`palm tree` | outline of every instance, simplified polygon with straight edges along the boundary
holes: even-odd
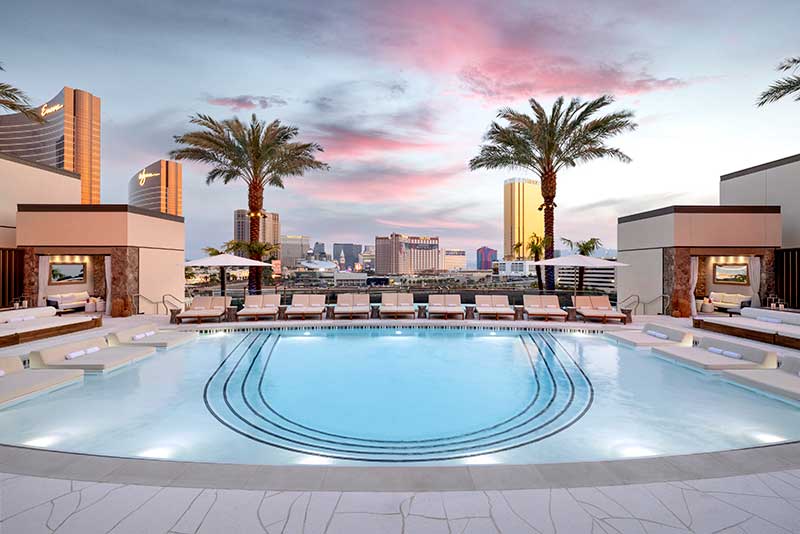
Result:
[[[532,233],[527,244],[528,253],[530,258],[537,262],[543,258],[546,252],[549,241],[550,242],[549,238]],[[536,271],[539,290],[544,289],[541,266],[536,265]]]
[[[549,114],[536,99],[530,98],[529,103],[533,112],[533,116],[507,108],[501,109],[496,117],[505,121],[507,126],[494,122],[490,125],[479,154],[470,161],[470,169],[524,169],[535,173],[540,177],[543,202],[539,209],[544,211],[545,237],[550,239],[545,251],[545,258],[553,258],[554,215],[557,179],[557,174],[561,169],[575,166],[579,163],[609,157],[628,163],[630,159],[622,150],[605,145],[608,139],[624,132],[634,130],[637,126],[633,120],[633,112],[624,110],[598,116],[598,112],[613,103],[613,96],[606,95],[586,102],[574,97],[565,108],[564,97],[557,98]],[[555,284],[553,269],[547,268],[547,289],[553,289]]]
[[[572,250],[583,256],[592,256],[602,245],[600,238],[593,238],[583,241],[573,241],[562,237],[561,241]],[[577,290],[582,292],[584,284],[585,267],[578,267],[578,279]]]
[[[250,242],[259,242],[260,219],[264,216],[263,207],[264,191],[267,186],[284,188],[284,179],[291,176],[301,176],[308,171],[329,168],[326,164],[316,159],[316,153],[323,150],[318,144],[294,141],[300,131],[295,127],[287,126],[276,120],[268,124],[260,120],[253,114],[249,123],[245,124],[237,118],[218,121],[205,114],[197,114],[189,121],[201,128],[173,138],[182,147],[174,150],[170,154],[174,159],[195,161],[212,165],[206,177],[207,185],[219,180],[226,184],[240,180],[248,185],[248,204],[250,225],[249,238]],[[251,292],[259,292],[262,285],[258,268],[250,268],[248,287]],[[259,259],[251,250],[251,259]]]
[[[794,101],[800,101],[800,75],[796,73],[800,68],[800,57],[792,57],[786,59],[778,65],[777,71],[782,72],[792,71],[792,74],[776,81],[765,91],[759,97],[756,104],[760,107],[768,103],[772,103],[786,96],[796,94]]]
[[[280,249],[280,245],[257,241],[246,241],[232,240],[225,243],[224,248],[227,253],[236,254],[244,254],[252,259],[256,259],[260,261],[270,260],[275,258]],[[262,280],[263,267],[255,267],[259,280]]]
[[[31,108],[27,95],[21,90],[5,82],[0,82],[0,108],[15,113],[20,113],[32,120],[40,123],[44,122],[43,118],[35,110]],[[0,63],[0,72],[5,70]]]
[[[516,260],[521,259],[522,256],[523,244],[522,242],[513,243],[512,250]]]

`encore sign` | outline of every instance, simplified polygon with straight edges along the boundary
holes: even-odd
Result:
[[[147,179],[151,177],[156,177],[160,175],[160,173],[148,173],[143,169],[138,175],[138,181],[140,186],[144,186]]]
[[[52,106],[48,106],[46,103],[41,106],[40,113],[40,117],[44,117],[59,110],[63,108],[63,104],[56,104]]]

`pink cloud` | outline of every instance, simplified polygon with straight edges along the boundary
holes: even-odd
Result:
[[[272,107],[287,105],[287,101],[279,96],[238,95],[240,96],[226,97],[222,96],[218,97],[209,96],[205,99],[207,103],[214,105],[227,107],[234,111],[250,110],[258,108],[265,109]]]
[[[325,151],[325,160],[355,159],[384,154],[388,152],[415,151],[427,151],[441,148],[442,144],[397,136],[392,136],[384,132],[376,130],[358,130],[340,126],[328,125],[320,127],[321,133],[317,138],[318,142],[322,145]]]
[[[427,229],[437,230],[438,229],[476,229],[480,225],[473,223],[461,222],[441,219],[437,218],[425,218],[413,221],[395,220],[376,218],[375,222],[389,226],[402,228]]]

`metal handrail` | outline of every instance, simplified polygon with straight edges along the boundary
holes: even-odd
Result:
[[[667,294],[662,294],[658,296],[647,302],[642,303],[644,311],[646,315],[647,310],[647,306],[659,300],[666,298],[666,304],[665,306],[662,300],[662,305],[661,314],[665,313],[665,311],[669,306],[671,302],[671,295]]]
[[[132,297],[134,307],[137,315],[140,313],[138,299],[141,298],[148,302],[155,305],[156,313],[157,315],[160,314],[160,310],[159,306],[161,303],[153,300],[144,295],[140,294],[133,294]]]
[[[628,301],[634,298],[636,299],[635,304],[632,309],[634,314],[638,308],[641,303],[641,297],[637,294],[632,294],[617,303],[617,308],[621,308],[626,305]]]
[[[165,293],[162,297],[162,303],[167,311],[169,311],[169,307],[167,301],[168,297],[175,301],[179,304],[178,309],[182,309],[185,303],[185,302],[174,295],[170,293]]]

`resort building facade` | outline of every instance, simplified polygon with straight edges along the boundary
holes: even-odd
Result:
[[[294,269],[300,260],[305,260],[306,255],[310,248],[310,237],[302,235],[283,235],[279,237],[280,247],[280,255],[281,267],[285,269]]]
[[[443,271],[456,271],[465,270],[467,262],[466,259],[466,251],[462,249],[456,249],[446,248],[442,250],[441,248],[439,269]]]
[[[479,270],[488,270],[492,269],[492,264],[498,259],[497,255],[498,251],[487,246],[483,246],[476,250],[476,268]]]
[[[503,258],[507,260],[515,259],[524,252],[515,252],[515,244],[520,243],[525,243],[534,232],[540,236],[544,235],[544,224],[543,211],[538,210],[543,202],[540,184],[537,180],[522,178],[513,178],[505,181],[503,190],[504,200],[504,229]]]
[[[130,205],[171,215],[182,216],[182,165],[178,162],[166,160],[158,160],[140,170],[130,178],[128,190],[128,201]]]
[[[414,236],[392,233],[389,237],[375,237],[375,273],[385,275],[392,274],[414,274],[422,272],[439,270],[439,237]]]
[[[347,243],[334,243],[332,251],[332,259],[338,263],[341,270],[355,270],[355,266],[358,261],[359,254],[361,253],[363,248],[361,244]]]
[[[254,217],[252,217],[258,219],[259,229],[259,241],[266,242],[272,244],[278,244],[281,242],[280,229],[280,218],[278,213],[270,212],[262,212]],[[249,241],[250,237],[250,212],[245,209],[238,209],[234,211],[234,226],[233,239],[239,241]]]
[[[33,162],[76,173],[80,176],[81,191],[79,202],[86,204],[96,204],[100,202],[100,99],[86,91],[65,87],[56,96],[35,109],[44,122],[38,123],[21,114],[0,115],[0,152]]]

